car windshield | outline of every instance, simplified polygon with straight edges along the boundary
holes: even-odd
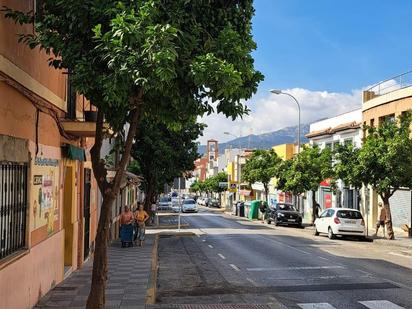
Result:
[[[171,200],[169,198],[165,197],[164,197],[160,199],[160,202],[168,202]]]
[[[339,210],[337,213],[337,217],[345,219],[362,219],[362,216],[360,212],[355,210]]]
[[[286,204],[277,204],[276,208],[279,210],[290,211],[296,211],[296,210],[292,205]]]
[[[186,201],[185,199],[183,203],[186,204],[195,204],[195,201],[192,199],[186,199]]]

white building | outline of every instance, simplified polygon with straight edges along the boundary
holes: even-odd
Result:
[[[310,131],[306,136],[309,140],[310,145],[317,145],[322,149],[328,147],[333,150],[338,144],[352,144],[357,147],[361,147],[362,137],[362,111],[360,107],[359,109],[310,124]],[[359,209],[359,193],[352,188],[347,186],[341,181],[337,182],[338,190],[335,195],[331,189],[329,180],[325,179],[320,185],[316,198],[322,209],[332,207],[346,207]],[[312,207],[311,203],[310,192],[307,198],[307,202],[305,206],[305,213],[311,214]]]

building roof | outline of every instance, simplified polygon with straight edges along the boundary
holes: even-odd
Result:
[[[351,129],[357,129],[361,127],[361,123],[354,121],[352,122],[344,123],[332,128],[331,127],[321,130],[309,132],[309,133],[305,135],[305,137],[310,138],[326,135],[332,135],[338,132]]]

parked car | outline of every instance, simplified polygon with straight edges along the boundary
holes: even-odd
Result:
[[[202,205],[206,207],[208,207],[209,202],[210,198],[207,198],[207,197],[203,199],[203,201]]]
[[[185,199],[182,204],[182,212],[196,212],[198,211],[196,201],[193,199]]]
[[[213,198],[211,198],[208,200],[207,207],[215,207],[219,208],[220,206],[220,204],[218,200]]]
[[[273,221],[275,225],[293,225],[298,227],[302,227],[302,216],[296,209],[293,205],[285,203],[277,203],[276,206],[268,208],[267,213],[267,218],[266,220],[269,225]]]
[[[171,198],[169,197],[161,197],[158,203],[158,210],[170,210],[171,208]]]
[[[330,208],[325,210],[321,213],[320,217],[315,220],[315,230],[314,234],[317,236],[321,233],[327,233],[328,237],[331,239],[335,238],[337,234],[338,235],[345,236],[343,235],[357,236],[362,239],[365,238],[365,224],[364,220],[360,211],[354,209],[346,208]]]
[[[203,197],[198,197],[197,200],[197,204],[200,206],[202,206],[204,202],[204,201]]]
[[[172,205],[171,207],[174,212],[179,212],[180,210],[180,209],[179,198],[175,197],[173,199],[172,197],[171,205]],[[180,202],[183,202],[183,198],[182,200]]]

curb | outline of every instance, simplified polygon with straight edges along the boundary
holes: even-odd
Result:
[[[158,237],[161,236],[196,236],[196,233],[188,231],[162,231],[158,233],[157,232]]]
[[[160,229],[167,229],[178,228],[178,225],[174,224],[170,225],[166,225],[154,226],[147,229],[153,230]],[[189,224],[185,223],[180,225],[182,229],[183,228],[186,228],[190,226]]]
[[[158,233],[155,237],[154,243],[152,251],[151,264],[151,268],[149,280],[148,287],[146,295],[146,299],[145,304],[155,304],[156,302],[157,283],[158,267],[158,252],[159,236]]]

